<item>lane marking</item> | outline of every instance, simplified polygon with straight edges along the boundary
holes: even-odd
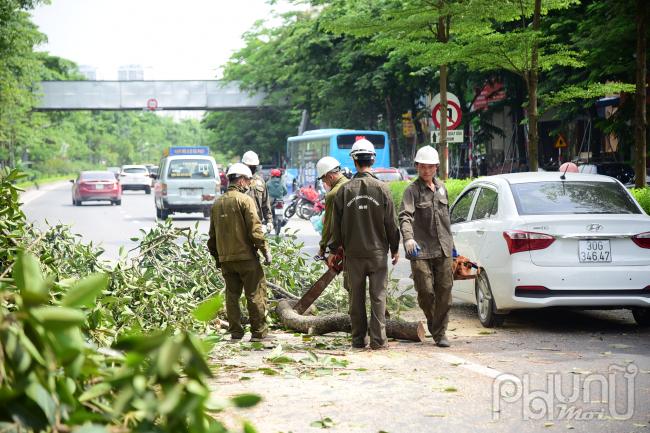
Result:
[[[37,199],[41,197],[48,192],[59,189],[63,189],[70,182],[62,182],[58,183],[46,185],[37,190],[28,190],[20,194],[19,201],[24,205],[26,205]]]
[[[476,363],[455,355],[444,353],[435,353],[435,356],[442,360],[466,369],[468,370],[493,379],[506,380],[514,382],[521,386],[521,381],[516,377],[510,374],[506,374],[493,368]]]

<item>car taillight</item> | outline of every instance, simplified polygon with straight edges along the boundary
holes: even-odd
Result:
[[[507,243],[508,249],[510,254],[521,252],[544,249],[550,246],[555,240],[553,236],[541,233],[530,232],[514,230],[504,231],[503,235]]]
[[[640,247],[646,249],[650,249],[650,232],[645,232],[636,235],[631,238],[634,243]]]
[[[166,196],[167,194],[167,187],[166,183],[161,183],[161,194],[162,196]]]

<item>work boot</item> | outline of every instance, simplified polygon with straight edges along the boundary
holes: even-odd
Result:
[[[375,344],[371,343],[370,346],[371,350],[375,351],[378,350],[387,350],[389,349],[389,345],[387,343],[380,345]]]
[[[437,346],[442,348],[446,348],[450,347],[450,344],[446,336],[446,335],[443,334],[442,336],[434,340]]]
[[[233,341],[238,341],[242,339],[243,338],[243,334],[231,334],[230,340]]]
[[[259,342],[272,341],[272,338],[267,335],[266,333],[262,334],[259,334],[255,333],[254,335],[253,333],[250,339],[250,342]]]

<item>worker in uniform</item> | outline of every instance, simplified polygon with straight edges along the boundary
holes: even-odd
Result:
[[[316,168],[318,180],[321,180],[328,190],[325,196],[325,207],[323,221],[323,228],[319,245],[319,256],[325,256],[328,245],[331,239],[331,225],[333,209],[333,204],[336,194],[341,186],[348,182],[341,169],[339,161],[332,157],[328,156],[321,158],[317,163]]]
[[[248,192],[248,195],[256,202],[258,216],[260,220],[265,226],[265,230],[269,233],[273,231],[273,218],[266,184],[262,176],[257,171],[260,164],[258,155],[253,151],[248,151],[243,154],[241,162],[249,167],[253,175]]]
[[[452,265],[454,244],[451,232],[448,197],[444,184],[435,177],[440,162],[438,152],[432,146],[424,146],[418,150],[414,162],[418,173],[417,179],[408,186],[404,192],[399,214],[399,220],[406,256],[410,260],[413,278],[418,298],[418,303],[427,318],[427,326],[437,346],[442,347],[449,347],[449,342],[446,336],[451,300],[451,292],[453,281]]]
[[[387,254],[390,250],[393,266],[398,262],[399,230],[396,221],[396,213],[391,193],[386,184],[376,178],[370,171],[376,157],[374,147],[366,138],[355,141],[350,153],[357,171],[350,181],[341,186],[336,194],[330,227],[332,239],[329,249],[334,252],[341,246],[345,255],[344,269],[347,274],[350,296],[350,313],[352,340],[352,347],[363,348],[368,344],[368,333],[371,350],[387,348],[385,320],[387,277]],[[371,313],[369,327],[366,312],[366,280],[368,280]],[[330,267],[334,260],[333,254],[328,257]]]
[[[253,176],[246,164],[234,163],[227,172],[229,183],[228,191],[218,198],[212,207],[209,232],[208,248],[211,255],[215,258],[217,267],[221,269],[225,281],[226,301],[226,310],[229,326],[229,331],[233,340],[240,340],[244,335],[244,330],[241,324],[241,315],[239,301],[243,289],[250,319],[251,333],[251,341],[261,341],[267,335],[266,316],[266,287],[263,270],[257,252],[261,252],[264,258],[264,265],[271,264],[271,253],[263,233],[255,203],[247,193]]]

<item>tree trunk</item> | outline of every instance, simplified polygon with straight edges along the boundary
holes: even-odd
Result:
[[[340,313],[320,316],[303,316],[298,314],[293,308],[290,302],[286,300],[280,300],[276,308],[276,312],[285,326],[293,330],[303,333],[313,335],[321,335],[333,332],[350,332],[351,328],[349,315]],[[386,331],[387,337],[403,340],[422,342],[425,340],[425,328],[423,322],[406,322],[394,320],[386,320]]]
[[[538,156],[538,145],[539,141],[538,126],[537,93],[538,84],[539,62],[538,43],[536,38],[531,49],[531,61],[530,65],[529,78],[527,82],[529,98],[528,110],[529,138],[529,169],[533,172],[537,172],[539,167]],[[540,28],[541,10],[541,0],[535,0],[533,22],[532,30],[537,32]]]
[[[638,189],[645,187],[646,181],[646,132],[647,128],[646,105],[646,70],[647,54],[646,50],[647,44],[647,8],[646,0],[636,0],[636,21],[637,39],[636,62],[636,81],[635,104],[635,185]]]
[[[393,111],[392,102],[390,96],[386,96],[385,98],[386,114],[388,122],[389,127],[390,143],[390,163],[392,167],[398,167],[399,155],[399,145],[397,139],[397,130],[395,118]]]

